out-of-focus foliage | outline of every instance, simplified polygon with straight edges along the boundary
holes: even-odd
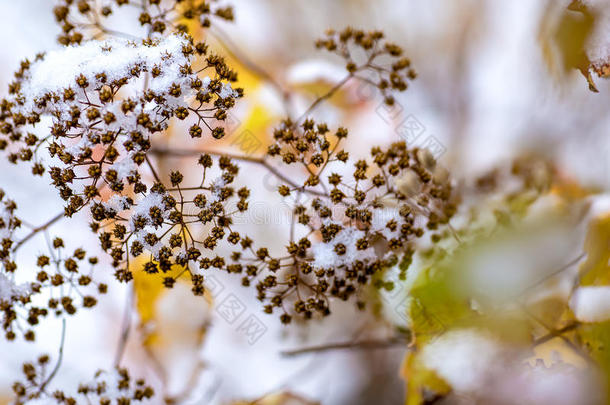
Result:
[[[599,34],[606,31],[608,22],[607,13],[608,4],[603,1],[573,0],[566,8],[562,2],[549,1],[541,23],[539,37],[544,59],[553,75],[558,76],[564,76],[573,69],[578,69],[586,79],[590,90],[594,92],[599,92],[593,79],[593,73],[602,78],[606,78],[610,73],[610,55],[607,51],[607,47],[610,42],[608,38]]]
[[[591,63],[586,54],[585,49],[587,41],[592,33],[595,22],[595,15],[583,9],[576,6],[577,1],[574,2],[572,7],[558,11],[558,3],[551,1],[548,5],[541,28],[540,40],[544,57],[549,69],[555,74],[565,75],[573,69],[578,69],[586,78],[591,91],[598,92],[590,71]]]
[[[274,359],[281,338],[327,336],[334,340],[354,326],[353,341],[300,350],[315,355],[305,369],[308,383],[320,378],[322,387],[354,395],[352,402],[402,397],[402,390],[384,396],[385,380],[373,371],[381,357],[375,349],[358,359],[359,349],[390,348],[406,351],[400,372],[406,388],[405,404],[458,403],[588,405],[610,400],[610,216],[593,219],[583,249],[578,236],[583,232],[589,203],[597,197],[552,159],[556,146],[525,154],[528,145],[505,151],[515,160],[510,168],[500,163],[484,173],[461,147],[470,130],[483,122],[488,140],[500,135],[486,126],[497,118],[475,102],[479,89],[493,84],[477,66],[489,63],[475,51],[495,28],[488,20],[499,3],[471,0],[428,9],[435,24],[416,24],[422,10],[407,2],[325,1],[293,2],[282,0],[236,3],[236,14],[264,34],[264,57],[256,56],[255,38],[226,35],[224,23],[236,19],[224,1],[172,0],[59,0],[54,10],[62,44],[109,54],[129,47],[110,76],[96,70],[73,81],[74,59],[60,60],[46,80],[34,80],[44,57],[23,62],[2,105],[1,144],[11,162],[30,161],[37,176],[48,170],[68,206],[67,217],[92,204],[93,229],[130,295],[123,318],[111,315],[120,342],[113,362],[137,367],[155,387],[155,401],[178,404],[195,394],[237,405],[312,405],[324,395],[295,395],[310,389],[297,376],[270,389],[259,381],[286,374],[282,360]],[[577,69],[594,93],[610,71],[603,29],[609,15],[606,0],[549,1],[532,30],[539,38],[531,47],[542,51],[544,80],[548,70],[563,86]],[[242,319],[261,316],[260,307],[242,302],[227,283],[223,298],[236,298],[237,317],[210,296],[214,272],[221,270],[237,275],[263,305],[264,312],[280,314],[277,325],[266,317],[261,328],[277,341],[265,347],[249,340]],[[18,287],[12,255],[30,236],[13,239],[10,216],[3,248],[10,305],[0,302],[8,323],[37,325],[47,314],[12,292]],[[49,401],[63,371],[64,328],[57,364],[42,356],[39,365],[24,364],[26,383],[12,387],[18,399]],[[385,32],[354,29],[330,30],[315,45],[307,31],[329,20],[334,28],[358,18],[374,27],[378,13],[389,4],[406,13],[381,24]],[[40,273],[53,295],[59,286],[62,307],[73,314],[72,297],[79,293],[72,275],[65,284]],[[336,349],[350,349],[348,368],[341,365],[341,379],[328,381],[327,354]],[[271,224],[252,217],[250,201],[277,215],[276,198],[290,214]],[[59,255],[39,262],[39,266],[75,267]],[[144,382],[136,382],[133,401],[149,397]],[[410,131],[423,128],[441,136],[409,139]],[[72,87],[47,87],[64,72]],[[153,52],[165,37],[177,43],[166,52]],[[39,118],[51,108],[52,132]],[[53,224],[28,226],[34,235],[46,231]],[[282,40],[288,41],[289,56],[273,48]],[[269,7],[270,24],[253,11]],[[84,200],[76,184],[91,180]],[[47,147],[60,166],[46,166]],[[129,104],[127,89],[137,96],[137,111]],[[417,103],[430,103],[430,114],[420,114]],[[392,25],[404,36],[393,44]],[[201,354],[204,349],[217,357],[211,363]],[[46,91],[32,93],[31,81]],[[246,353],[233,349],[247,341]],[[302,56],[304,43],[312,53]]]
[[[604,396],[599,391],[599,385],[593,384],[595,395],[589,395],[584,387],[591,381],[589,374],[598,375],[597,367],[587,367],[589,357],[596,362],[604,375],[608,375],[607,365],[608,323],[582,324],[572,314],[570,294],[578,285],[578,277],[569,275],[573,261],[562,267],[550,253],[569,249],[577,239],[566,237],[587,206],[571,192],[566,192],[566,182],[558,178],[544,176],[545,182],[529,181],[532,188],[508,195],[501,214],[492,206],[478,205],[478,218],[458,230],[459,242],[447,240],[445,244],[420,255],[408,269],[409,289],[409,322],[413,338],[403,364],[402,373],[407,385],[407,404],[420,404],[449,395],[456,395],[473,401],[502,395],[504,385],[529,373],[541,374],[541,378],[570,380],[570,392],[576,398],[586,398],[594,403]],[[607,285],[609,256],[608,217],[592,221],[584,250],[588,257],[580,271],[580,285]],[[532,403],[550,397],[533,383],[513,398],[495,397],[494,403]],[[527,365],[528,359],[545,359],[549,365],[548,369]],[[482,222],[480,218],[486,216],[485,211],[494,213],[492,221]],[[479,339],[480,353],[472,352],[477,346]],[[482,385],[478,381],[482,378],[488,381]],[[537,175],[528,179],[544,178]]]
[[[580,268],[580,286],[610,286],[610,215],[605,215],[592,222],[590,226],[585,244],[585,250],[587,254],[587,259]],[[578,329],[577,336],[593,360],[602,371],[607,397],[610,402],[610,315],[607,320],[600,322],[585,323]],[[606,296],[606,300],[610,300],[610,296]]]

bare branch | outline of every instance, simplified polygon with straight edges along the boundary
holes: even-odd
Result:
[[[334,350],[350,349],[367,350],[390,348],[402,345],[406,345],[411,339],[407,336],[397,336],[389,339],[381,340],[365,340],[354,342],[347,342],[326,344],[285,351],[281,352],[282,356],[290,357],[309,353],[324,352]]]
[[[66,321],[64,317],[62,320],[62,327],[61,334],[59,351],[58,358],[57,362],[54,368],[47,378],[41,385],[37,393],[43,393],[46,387],[50,383],[57,373],[61,365],[63,358],[63,353],[65,341]]]
[[[319,191],[305,188],[299,185],[281,173],[278,169],[273,166],[263,157],[254,157],[246,155],[240,155],[214,151],[200,150],[184,149],[152,148],[148,152],[160,156],[166,156],[185,157],[206,154],[217,156],[225,156],[232,159],[257,164],[263,166],[272,174],[292,187],[297,189],[303,192],[318,196],[327,197],[326,193]]]
[[[54,224],[64,217],[64,212],[62,211],[43,224],[35,228],[25,237],[17,243],[13,249],[13,253],[15,251],[38,233],[47,229]]]

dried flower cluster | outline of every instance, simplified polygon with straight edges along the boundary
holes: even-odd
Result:
[[[56,364],[45,355],[22,365],[23,379],[13,385],[14,404],[129,404],[149,401],[155,392],[143,379],[134,379],[121,366],[132,326],[133,301],[128,302],[112,370],[97,372],[93,380],[69,391],[50,389],[62,363],[67,319],[82,309],[94,307],[109,288],[93,269],[108,266],[115,282],[132,283],[143,339],[152,341],[148,328],[162,317],[142,316],[160,295],[159,290],[185,280],[194,295],[202,296],[214,270],[240,276],[242,285],[253,289],[265,313],[277,315],[284,324],[328,316],[339,301],[348,301],[360,309],[379,306],[384,296],[374,289],[391,289],[394,269],[403,282],[414,258],[419,267],[409,274],[408,300],[400,297],[409,328],[391,343],[411,343],[403,366],[410,403],[433,403],[450,394],[472,391],[463,385],[463,358],[458,366],[446,361],[460,345],[455,339],[436,339],[457,328],[474,327],[457,337],[467,336],[464,360],[480,347],[484,352],[493,345],[473,329],[516,328],[531,352],[538,345],[559,338],[588,361],[607,362],[602,335],[608,331],[588,328],[608,321],[607,250],[609,218],[602,219],[581,257],[535,283],[536,287],[588,256],[561,304],[561,314],[547,324],[528,312],[527,290],[517,292],[506,323],[501,308],[478,298],[452,276],[462,271],[458,256],[465,251],[463,268],[477,268],[468,261],[480,241],[517,224],[537,201],[542,206],[551,195],[570,203],[586,192],[570,185],[552,163],[531,155],[456,187],[451,177],[428,150],[401,142],[373,146],[369,152],[355,158],[347,128],[313,119],[316,108],[339,92],[352,79],[377,87],[387,106],[418,77],[402,47],[386,40],[382,32],[355,29],[329,30],[314,46],[342,58],[346,76],[294,117],[303,100],[251,61],[243,60],[227,40],[229,53],[277,92],[286,113],[273,132],[273,140],[264,155],[224,154],[198,139],[210,136],[211,143],[225,136],[229,114],[244,92],[234,87],[238,73],[198,39],[222,30],[207,31],[215,19],[233,21],[233,9],[216,0],[56,0],[53,12],[62,32],[57,40],[63,48],[23,61],[0,104],[0,147],[11,164],[29,163],[34,176],[47,176],[64,202],[64,212],[39,227],[17,217],[17,204],[0,192],[0,315],[5,339],[35,341],[40,323],[51,315],[62,319],[62,336]],[[291,209],[287,237],[266,244],[248,235],[235,218],[249,211],[251,188],[242,165],[259,165],[282,182],[276,191]],[[49,227],[62,218],[73,220],[77,213],[85,214],[107,262],[90,254],[92,247],[68,248],[70,240],[50,236]],[[26,242],[44,231],[49,251],[34,257],[29,267],[17,263],[17,252]],[[591,74],[609,76],[606,42],[580,68],[594,90]],[[165,394],[169,389],[167,369],[143,343]],[[591,25],[598,10],[590,2],[578,0],[569,5]],[[198,381],[199,365],[181,395],[164,397],[166,404],[180,401]],[[207,321],[197,328],[197,345],[202,343]],[[236,330],[249,334],[251,315]],[[169,157],[185,159],[179,167],[166,164]],[[123,27],[112,26],[116,13],[122,17]],[[460,208],[457,230],[449,223]],[[484,255],[479,267],[492,268]],[[487,273],[481,278],[508,280]],[[518,324],[518,306],[526,313]],[[21,228],[30,228],[30,234],[20,236]],[[581,206],[567,209],[580,215]]]
[[[201,137],[205,125],[215,139],[224,136],[222,127],[212,128],[207,121],[222,121],[241,93],[229,85],[237,76],[215,55],[205,57],[205,65],[197,70],[194,66],[196,56],[205,56],[208,48],[202,43],[194,44],[187,34],[171,34],[139,43],[122,40],[91,41],[24,62],[9,90],[10,97],[2,101],[0,132],[6,137],[0,146],[9,149],[9,162],[33,161],[33,174],[42,175],[48,168],[53,184],[67,203],[64,215],[71,216],[87,205],[92,214],[92,230],[98,233],[102,249],[112,257],[118,281],[131,281],[130,257],[149,255],[143,270],[148,273],[167,272],[176,264],[191,276],[194,294],[203,294],[204,278],[194,268],[216,268],[244,274],[242,281],[247,286],[257,277],[258,298],[267,304],[264,311],[271,313],[277,306],[285,323],[297,314],[309,319],[315,313],[330,314],[330,296],[348,300],[380,270],[395,264],[397,260],[409,261],[415,247],[410,242],[424,233],[423,225],[432,231],[447,223],[455,211],[448,174],[438,166],[428,152],[397,143],[386,150],[372,148],[372,164],[360,159],[354,164],[352,176],[346,179],[336,171],[323,176],[334,164],[351,165],[348,153],[337,148],[347,136],[347,129],[339,128],[332,136],[326,124],[286,120],[275,132],[276,143],[268,149],[268,157],[280,157],[284,165],[298,164],[311,174],[301,185],[281,186],[279,194],[303,193],[317,196],[307,206],[298,204],[294,208],[294,221],[309,229],[305,236],[287,241],[287,256],[273,258],[267,248],[253,249],[253,241],[232,229],[231,214],[247,210],[249,190],[230,187],[240,169],[226,157],[219,158],[220,177],[206,183],[214,161],[209,155],[201,155],[202,180],[199,186],[182,186],[184,174],[172,171],[167,185],[158,176],[148,158],[154,135],[166,130],[172,117],[183,121],[193,114],[198,119],[189,129],[190,137]],[[390,105],[393,91],[404,91],[415,75],[401,48],[383,40],[383,33],[346,29],[338,33],[332,31],[316,44],[346,58],[349,78],[360,72],[375,72],[379,77],[375,83]],[[94,15],[88,2],[68,3],[55,9],[58,20],[68,26],[67,34],[80,36],[68,19],[71,7],[77,6],[79,14]],[[49,116],[52,122],[50,134],[40,139],[27,130]],[[242,247],[228,259],[213,254],[220,240]],[[141,166],[149,166],[156,182],[146,185]],[[367,56],[365,63],[356,64],[353,48],[360,48]],[[44,145],[58,165],[51,164],[40,154]],[[99,193],[104,186],[111,190],[111,197],[104,202]],[[216,77],[199,78],[199,72],[212,68]],[[76,75],[64,62],[78,60]],[[165,277],[164,286],[171,288],[177,278]],[[383,57],[391,58],[390,69],[382,65]]]
[[[0,189],[0,257],[1,261],[0,282],[0,309],[3,313],[3,320],[2,324],[6,334],[7,338],[12,339],[16,335],[13,331],[13,324],[17,317],[16,307],[20,307],[25,305],[29,302],[33,287],[32,283],[18,284],[14,281],[17,264],[11,258],[12,251],[15,241],[15,230],[21,226],[21,220],[16,217],[14,212],[17,207],[15,202],[6,198],[4,191]]]
[[[0,131],[9,139],[1,141],[4,148],[10,143],[13,150],[9,155],[10,162],[33,161],[33,173],[40,176],[47,168],[39,155],[40,148],[47,144],[50,157],[58,160],[60,165],[48,167],[54,185],[67,202],[66,215],[70,216],[99,196],[99,189],[105,185],[117,194],[125,194],[130,187],[134,193],[145,193],[148,188],[142,181],[139,166],[146,160],[146,153],[151,145],[150,137],[165,130],[173,117],[184,120],[192,113],[199,117],[190,132],[193,137],[201,136],[201,123],[206,124],[206,119],[224,119],[227,110],[241,93],[232,89],[225,71],[208,58],[207,65],[200,70],[214,67],[217,77],[200,79],[191,64],[195,54],[205,54],[205,45],[194,45],[187,37],[171,35],[160,40],[148,40],[139,45],[123,41],[89,42],[85,45],[69,48],[40,57],[33,63],[25,61],[10,88],[11,97],[2,101],[1,109],[2,124]],[[40,139],[28,131],[28,127],[40,123],[43,117],[51,117],[53,122],[49,136]],[[140,78],[150,74],[150,81],[143,90],[138,87]],[[214,137],[222,137],[224,131],[220,128],[209,128]],[[76,69],[64,66],[70,61],[79,61]],[[197,107],[191,107],[189,103],[194,98]]]
[[[193,292],[197,295],[203,295],[203,277],[192,270],[192,263],[203,270],[212,267],[220,268],[225,264],[221,256],[209,257],[221,241],[235,245],[241,240],[240,234],[231,230],[232,215],[247,210],[249,191],[246,187],[236,190],[231,186],[239,169],[226,157],[219,158],[218,165],[221,174],[210,182],[207,178],[213,166],[213,159],[208,155],[203,155],[199,158],[202,174],[201,185],[182,188],[183,175],[179,172],[171,172],[170,177],[171,187],[167,188],[161,183],[155,183],[149,193],[135,202],[129,197],[114,197],[108,202],[94,204],[92,211],[94,221],[112,220],[109,230],[105,230],[97,221],[91,225],[98,231],[102,248],[112,256],[118,281],[129,281],[132,277],[129,262],[130,257],[137,257],[148,251],[149,260],[144,264],[144,272],[151,274],[169,271],[175,264],[185,269],[176,277],[165,277],[164,283],[169,289],[183,272],[189,272],[193,283]],[[130,215],[121,215],[125,210],[132,207]]]
[[[164,273],[163,285],[170,289],[183,274],[190,276],[193,294],[203,295],[206,271],[220,269],[241,275],[243,286],[254,285],[267,313],[279,313],[282,322],[330,314],[332,299],[349,300],[356,296],[357,306],[364,307],[363,290],[377,274],[397,263],[410,263],[416,241],[429,229],[435,242],[457,208],[448,174],[425,149],[409,148],[404,142],[371,149],[370,159],[353,161],[342,147],[349,133],[344,127],[333,130],[308,118],[315,107],[352,78],[368,81],[380,89],[387,104],[394,103],[393,93],[404,91],[416,76],[401,48],[384,40],[381,31],[367,32],[348,28],[338,33],[331,32],[316,44],[345,58],[348,77],[315,102],[299,119],[285,119],[274,133],[275,142],[262,160],[197,153],[201,181],[192,184],[190,173],[158,173],[151,158],[156,140],[175,121],[184,138],[199,138],[208,133],[217,140],[225,135],[220,125],[243,92],[231,85],[238,77],[221,56],[210,54],[205,43],[196,43],[190,35],[193,20],[208,28],[211,16],[232,20],[232,9],[205,1],[115,0],[100,7],[96,1],[61,0],[54,11],[63,32],[58,41],[67,47],[23,62],[0,105],[0,146],[12,163],[31,162],[33,175],[48,174],[65,203],[65,218],[87,208],[91,216],[90,229],[98,235],[101,249],[110,256],[116,280],[127,283],[133,279],[134,259],[141,257],[145,274]],[[74,314],[79,306],[92,308],[98,300],[84,289],[105,293],[107,285],[96,282],[90,269],[98,262],[81,248],[67,255],[62,238],[54,238],[49,255],[38,256],[36,280],[24,285],[15,284],[11,249],[16,249],[13,232],[20,222],[14,217],[15,203],[5,202],[0,224],[2,240],[0,286],[0,308],[4,313],[3,327],[9,340],[22,330],[27,340],[35,339],[32,327],[51,312],[59,316]],[[296,196],[292,212],[291,234],[279,256],[235,229],[233,215],[248,211],[249,188],[239,186],[239,160],[259,163],[276,162],[281,172],[297,167],[309,175],[300,181],[287,180],[277,191],[285,198]],[[14,385],[18,405],[30,400],[75,403],[125,404],[150,397],[153,392],[140,381],[131,389],[127,372],[119,370],[114,382],[99,382],[82,386],[74,396],[59,392],[47,397],[45,387],[56,371],[47,374],[48,357],[41,357],[37,365],[25,364],[26,382]],[[123,7],[135,9],[147,35],[141,40],[107,28],[104,19]],[[121,37],[99,40],[102,35]],[[363,52],[365,61],[357,62]]]
[[[341,31],[329,30],[325,38],[316,41],[316,48],[325,49],[342,57],[346,62],[346,68],[350,75],[368,82],[379,89],[384,96],[386,104],[394,105],[393,91],[405,91],[408,87],[408,81],[416,79],[416,72],[412,69],[410,59],[403,56],[403,49],[395,44],[384,40],[384,34],[380,31],[367,32],[349,27]],[[385,62],[388,58],[392,63]],[[362,52],[365,56],[361,57]]]
[[[96,281],[93,272],[98,260],[95,256],[87,257],[86,251],[80,248],[71,253],[67,253],[62,238],[52,239],[49,255],[39,255],[36,261],[37,272],[35,280],[17,285],[15,279],[20,276],[17,264],[9,259],[14,239],[4,236],[3,241],[3,249],[1,253],[4,258],[0,276],[0,310],[2,314],[2,327],[8,340],[14,340],[18,333],[22,333],[26,340],[31,341],[35,340],[35,333],[32,328],[40,323],[41,319],[54,312],[55,316],[74,315],[79,307],[90,308],[96,306],[97,300],[93,294],[106,294],[108,285]],[[11,201],[3,201],[4,212],[0,218],[0,226],[11,238],[13,230],[21,221],[13,215],[17,205]],[[0,195],[4,194],[0,189]]]
[[[95,0],[60,0],[54,10],[56,21],[61,27],[62,33],[57,40],[63,45],[78,44],[90,38],[95,38],[106,34],[128,36],[132,35],[107,28],[106,20],[122,9],[127,12],[132,12],[137,19],[137,25],[146,29],[149,34],[155,33],[164,34],[171,32],[177,32],[190,33],[193,25],[205,28],[210,27],[213,17],[229,21],[233,20],[233,7],[219,5],[217,0],[173,0],[169,1],[155,0],[110,0],[101,5]]]
[[[2,132],[8,136],[2,146],[20,150],[8,154],[10,162],[34,161],[33,172],[42,176],[47,159],[38,155],[43,145],[48,144],[49,155],[61,164],[48,167],[54,185],[67,203],[65,215],[70,216],[89,205],[93,220],[92,229],[99,232],[101,247],[112,256],[118,280],[125,281],[131,280],[128,255],[139,256],[145,249],[151,253],[151,260],[145,266],[146,272],[167,271],[174,263],[185,265],[191,260],[197,260],[201,255],[195,243],[211,248],[225,237],[225,229],[231,222],[223,205],[236,193],[229,186],[239,169],[227,159],[221,158],[219,164],[222,174],[213,184],[204,185],[206,171],[212,167],[213,161],[210,156],[202,156],[200,160],[204,173],[201,185],[188,190],[199,189],[203,192],[186,201],[181,194],[182,173],[171,173],[169,191],[162,183],[146,184],[143,179],[141,165],[147,161],[146,153],[151,146],[151,135],[165,131],[172,116],[184,121],[191,113],[197,117],[189,131],[191,137],[202,137],[204,124],[216,139],[224,135],[222,127],[213,128],[208,125],[207,120],[224,120],[228,109],[242,93],[232,89],[229,82],[236,78],[220,58],[208,57],[203,68],[195,72],[191,63],[196,55],[206,54],[206,47],[180,35],[170,35],[160,40],[147,40],[140,45],[124,41],[90,42],[41,57],[34,63],[25,62],[11,87],[12,97],[2,103]],[[53,122],[50,135],[41,139],[30,133],[23,135],[27,127],[39,123],[44,116],[50,116]],[[213,223],[212,235],[202,241],[195,240],[186,226],[197,222],[203,224]],[[238,210],[243,211],[247,208],[248,191],[244,189],[237,193],[239,197]],[[79,60],[79,75],[73,76],[73,69],[61,69],[66,61]],[[203,278],[193,277],[195,292],[203,294]],[[215,70],[215,78],[199,78],[198,73],[209,68]],[[100,190],[107,186],[113,195],[107,202],[101,199]],[[239,235],[227,230],[227,239],[233,244],[239,240]],[[106,221],[114,223],[109,233],[103,229]],[[167,278],[166,285],[171,288],[172,280]]]
[[[11,253],[15,238],[15,232],[17,228],[21,227],[21,220],[14,214],[17,207],[16,203],[6,197],[4,190],[0,189],[0,260],[1,260],[3,276],[14,272],[16,268],[16,264],[11,259]],[[5,299],[10,298],[10,290],[0,290],[0,299]]]
[[[272,314],[277,307],[282,322],[289,323],[294,316],[305,319],[312,318],[314,314],[329,315],[331,297],[347,300],[361,292],[363,286],[368,284],[374,275],[400,261],[410,262],[414,249],[413,240],[425,234],[421,224],[428,229],[435,230],[447,223],[456,210],[448,173],[437,164],[428,151],[408,147],[404,142],[391,145],[386,151],[374,146],[371,152],[371,162],[360,160],[350,163],[349,154],[339,146],[349,134],[346,128],[338,128],[333,134],[325,123],[315,123],[308,115],[320,102],[329,97],[352,77],[374,84],[382,93],[387,104],[394,104],[393,92],[406,91],[408,80],[415,80],[416,74],[399,46],[383,40],[383,33],[377,31],[367,32],[349,27],[340,32],[328,31],[327,38],[316,41],[316,46],[335,53],[345,59],[348,76],[328,93],[318,98],[300,119],[294,121],[287,118],[274,133],[275,142],[267,149],[268,158],[279,158],[284,166],[296,165],[310,174],[302,183],[294,182],[280,186],[278,191],[283,196],[296,195],[290,238],[286,243],[286,253],[275,257],[267,247],[256,247],[250,238],[242,238],[240,251],[235,251],[225,269],[230,273],[244,274],[242,284],[249,287],[256,278],[257,298],[265,303],[264,312]],[[297,224],[304,227],[305,235],[297,239],[294,231]],[[307,204],[297,203],[303,195],[316,197]],[[340,175],[353,164],[350,177]],[[366,55],[364,62],[357,62],[359,52]],[[364,307],[364,300],[357,300],[358,307]],[[326,173],[338,164],[337,172]],[[433,240],[438,241],[441,236],[433,235]],[[373,73],[374,79],[363,76]]]
[[[80,384],[74,393],[68,393],[58,390],[48,394],[45,389],[53,371],[49,371],[50,357],[42,354],[35,363],[25,363],[22,368],[24,376],[23,382],[15,382],[12,387],[16,397],[13,403],[17,405],[57,404],[66,405],[88,404],[111,405],[126,405],[145,401],[154,395],[154,390],[141,379],[134,380],[125,368],[117,368],[110,371],[98,371],[91,382]]]
[[[242,284],[249,285],[254,278],[260,278],[256,285],[259,300],[266,302],[265,311],[271,313],[276,307],[280,311],[282,321],[289,322],[294,315],[310,319],[315,312],[327,316],[330,312],[330,296],[347,300],[369,282],[374,274],[395,264],[400,260],[409,261],[415,247],[411,242],[424,234],[424,228],[436,230],[449,221],[456,209],[452,196],[448,174],[435,160],[427,150],[407,147],[404,142],[392,144],[386,150],[375,146],[371,152],[371,162],[360,160],[355,162],[350,177],[328,169],[339,164],[338,171],[345,171],[349,157],[348,153],[338,147],[348,135],[347,129],[340,128],[331,134],[326,124],[316,124],[309,118],[297,129],[289,120],[274,132],[276,143],[269,147],[268,155],[280,157],[286,165],[300,165],[311,174],[299,187],[281,185],[278,191],[283,197],[295,193],[314,193],[315,197],[306,205],[296,203],[293,209],[293,219],[305,228],[305,234],[302,238],[293,237],[287,244],[285,254],[275,258],[265,246],[254,250],[250,239],[241,240],[246,254],[236,251],[232,257],[233,263],[225,268],[232,273],[245,273]]]

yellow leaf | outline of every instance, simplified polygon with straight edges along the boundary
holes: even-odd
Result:
[[[421,344],[445,332],[457,324],[462,324],[467,319],[471,319],[474,314],[471,310],[468,300],[455,287],[455,281],[450,267],[443,262],[422,271],[415,282],[410,292],[411,298],[408,309],[415,342]]]
[[[580,285],[586,286],[597,285],[610,285],[610,214],[606,214],[592,221],[589,228],[585,242],[584,249],[587,254],[587,258],[580,268]],[[578,336],[591,357],[600,368],[605,378],[607,403],[610,403],[610,321],[595,323],[583,323],[578,329]]]
[[[263,105],[257,103],[252,109],[249,115],[243,124],[245,129],[250,131],[256,134],[257,133],[264,132],[274,120],[274,118]]]
[[[559,177],[552,185],[550,193],[558,196],[570,202],[576,200],[584,198],[591,194],[591,190],[585,188],[575,180],[567,177]]]
[[[241,125],[233,130],[233,133],[228,134],[223,140],[224,144],[239,149],[243,154],[250,155],[262,155],[270,143],[271,126],[277,122],[276,117],[270,113],[263,103],[255,103]]]
[[[193,295],[191,291],[192,285],[187,271],[181,266],[175,265],[166,273],[149,274],[143,271],[144,260],[136,260],[130,267],[133,274],[133,285],[135,297],[135,306],[140,322],[139,328],[142,347],[158,375],[166,386],[171,387],[171,391],[180,392],[187,390],[191,380],[197,376],[205,366],[198,356],[193,356],[204,342],[209,322],[211,302],[211,298],[207,292],[203,297]],[[173,277],[176,281],[172,288],[164,287],[163,280],[167,277]]]
[[[606,403],[610,405],[610,321],[590,324],[582,324],[578,330],[578,334],[582,342],[586,348],[590,356],[597,364],[601,370],[604,376],[605,389],[606,393]]]
[[[551,339],[543,344],[537,345],[533,348],[533,355],[528,360],[529,364],[533,366],[537,360],[543,360],[548,367],[552,366],[556,360],[556,356],[559,355],[562,362],[572,365],[581,369],[584,369],[590,365],[587,362],[580,354],[575,352],[573,348],[564,340],[559,337],[555,337],[557,338]]]
[[[431,391],[436,395],[446,395],[450,390],[449,385],[432,371],[425,367],[419,357],[419,353],[412,351],[408,351],[404,358],[401,370],[401,375],[406,381],[406,405],[421,405],[424,401],[424,389]]]
[[[167,277],[172,277],[182,281],[187,280],[182,276],[184,269],[180,266],[174,265],[170,271],[166,273],[148,274],[143,270],[144,259],[135,261],[130,265],[133,276],[133,285],[135,296],[135,305],[141,324],[145,325],[156,319],[156,303],[168,289],[163,285],[163,279]],[[145,338],[144,345],[153,343],[156,338],[156,333],[152,332]]]
[[[235,86],[243,88],[250,94],[257,90],[260,87],[264,80],[261,75],[249,68],[236,57],[230,54],[227,59],[228,65],[238,73],[238,79]]]
[[[575,3],[562,10],[558,19],[555,7],[557,7],[559,2],[549,1],[541,26],[539,38],[544,59],[551,73],[563,76],[573,69],[578,69],[587,80],[590,90],[594,92],[598,91],[592,79],[590,70],[591,64],[585,52],[585,46],[594,28],[596,16],[585,7],[576,7]]]
[[[326,94],[338,84],[336,83],[319,80],[317,81],[308,83],[304,83],[296,87],[311,94],[314,98],[314,99]],[[342,109],[349,108],[353,105],[353,101],[346,91],[344,90],[349,87],[345,86],[343,88],[335,92],[332,97],[327,100],[330,103]]]
[[[233,44],[219,32],[212,38],[216,41],[210,46],[214,46],[213,50],[225,58],[227,64],[230,68],[238,73],[237,81],[233,85],[233,87],[240,87],[245,89],[250,97],[254,91],[258,89],[265,80],[264,73],[257,71],[255,65],[248,65],[248,61],[247,56],[235,54],[234,44]]]
[[[610,285],[610,213],[593,220],[590,225],[585,242],[584,249],[587,255],[586,261],[581,265],[580,272],[580,284],[584,286],[593,285]]]

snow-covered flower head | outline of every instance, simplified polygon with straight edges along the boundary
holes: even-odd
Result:
[[[173,34],[164,37],[137,42],[118,39],[99,41],[89,41],[77,46],[71,46],[37,57],[34,62],[25,61],[10,88],[10,96],[0,104],[0,127],[8,139],[2,144],[10,149],[9,160],[15,163],[20,160],[34,162],[33,172],[40,175],[48,168],[54,184],[67,204],[66,214],[71,215],[96,198],[100,187],[106,186],[116,193],[124,193],[129,187],[135,192],[143,192],[147,187],[142,183],[140,166],[146,159],[146,153],[151,146],[151,136],[164,131],[172,118],[185,121],[190,115],[196,117],[189,132],[192,137],[202,137],[201,125],[207,126],[216,139],[224,135],[222,127],[212,128],[206,121],[226,119],[226,109],[232,107],[240,93],[232,89],[229,81],[234,80],[234,73],[227,69],[222,61],[214,56],[207,57],[205,66],[199,70],[213,69],[215,77],[200,77],[193,64],[197,55],[204,55],[207,51],[204,44],[194,44],[191,38],[182,34]],[[51,119],[50,134],[41,138],[28,131],[46,117]],[[50,156],[60,164],[54,165],[40,153],[46,145]]]
[[[239,272],[245,267],[244,286],[265,271],[271,273],[256,283],[259,300],[269,302],[264,309],[269,313],[279,307],[283,321],[289,322],[291,318],[288,312],[309,318],[315,313],[325,315],[329,313],[329,296],[345,300],[360,294],[363,286],[368,284],[376,274],[400,261],[410,262],[415,240],[424,235],[426,228],[438,238],[455,211],[450,179],[427,149],[410,148],[403,142],[394,143],[386,149],[376,147],[371,150],[371,159],[348,163],[348,152],[339,148],[349,133],[343,127],[331,132],[326,124],[307,119],[299,126],[287,119],[274,133],[276,142],[268,148],[268,156],[281,158],[285,164],[300,166],[310,175],[302,184],[284,184],[277,189],[283,197],[296,195],[293,213],[294,221],[305,230],[302,237],[293,236],[286,249],[288,254],[280,258],[272,257],[267,248],[256,249],[254,263],[239,263],[242,254],[234,253],[237,263],[229,266],[230,272]],[[301,204],[298,195],[314,195]],[[250,243],[242,244],[243,249],[250,249]],[[287,310],[286,301],[290,301],[292,308]]]

